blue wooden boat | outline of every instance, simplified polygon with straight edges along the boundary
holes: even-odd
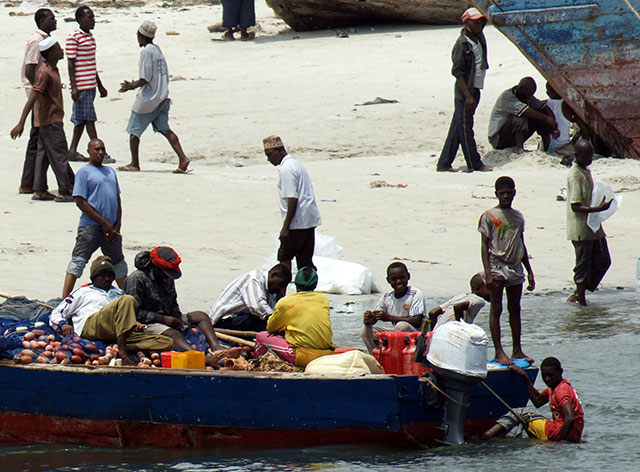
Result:
[[[388,445],[429,445],[441,437],[442,408],[426,406],[428,388],[417,376],[401,375],[331,376],[297,373],[273,373],[190,371],[175,369],[149,369],[31,364],[23,366],[4,361],[0,365],[0,444],[46,442],[122,446],[154,446],[182,448],[223,446],[282,447],[286,448],[349,443],[380,443]],[[472,393],[465,426],[465,434],[480,434],[506,409],[482,387],[476,386]],[[513,407],[525,406],[528,399],[522,380],[510,371],[489,371],[486,383]],[[537,367],[526,370],[535,381]]]
[[[473,0],[474,5],[487,14],[494,26],[515,44],[583,120],[587,122],[606,143],[616,156],[640,159],[640,49],[637,44],[640,37],[640,0],[512,0]]]

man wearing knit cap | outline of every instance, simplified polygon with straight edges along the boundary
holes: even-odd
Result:
[[[68,296],[53,310],[49,320],[51,327],[63,335],[76,334],[86,339],[108,343],[117,343],[124,365],[133,365],[137,364],[124,353],[135,353],[139,351],[165,351],[173,349],[173,341],[166,336],[142,333],[144,326],[136,321],[137,301],[111,285],[115,278],[114,267],[110,258],[106,256],[99,256],[93,262],[90,269],[92,283],[83,285]]]
[[[137,320],[146,325],[144,332],[152,334],[161,334],[172,338],[176,348],[185,351],[192,348],[185,340],[181,332],[188,328],[188,323],[197,326],[204,335],[212,351],[222,349],[216,337],[211,321],[206,313],[197,311],[182,313],[178,304],[174,280],[182,276],[180,268],[181,259],[172,247],[164,246],[159,246],[150,251],[144,251],[137,254],[135,258],[135,266],[137,270],[128,275],[125,281],[125,292],[135,298],[138,304]]]
[[[462,14],[462,22],[464,27],[452,50],[452,75],[456,78],[454,98],[454,113],[448,134],[437,165],[437,172],[457,172],[452,166],[459,147],[461,147],[467,167],[464,171],[471,172],[475,170],[484,172],[493,170],[483,163],[477,149],[473,131],[474,115],[478,105],[486,74],[488,68],[486,39],[482,33],[488,19],[476,8],[469,8]]]
[[[139,46],[143,49],[140,55],[139,64],[139,79],[130,81],[124,80],[121,84],[120,93],[140,88],[134,102],[127,130],[130,136],[131,162],[125,166],[119,167],[120,171],[140,171],[139,155],[140,137],[151,123],[154,132],[160,132],[169,142],[179,158],[179,165],[172,173],[183,174],[187,173],[190,161],[185,154],[182,148],[178,137],[169,127],[169,112],[171,101],[168,97],[169,74],[166,60],[161,50],[153,41],[157,28],[154,22],[145,20],[137,31],[137,38]]]
[[[269,162],[273,165],[279,167],[278,190],[283,224],[279,235],[280,245],[277,255],[278,261],[290,267],[292,260],[295,256],[298,269],[307,266],[315,267],[312,261],[315,243],[315,228],[321,224],[321,217],[316,204],[314,192],[309,175],[301,163],[288,154],[280,137],[273,135],[263,139],[264,151]]]
[[[267,331],[258,333],[256,337],[256,356],[262,355],[269,350],[276,352],[280,357],[294,364],[298,367],[304,367],[311,361],[320,356],[332,354],[335,346],[332,342],[332,333],[328,298],[324,293],[314,291],[318,282],[316,270],[312,267],[307,266],[298,271],[295,278],[297,293],[283,298],[277,303],[274,312],[269,318],[267,324]],[[277,335],[284,332],[284,336]]]
[[[33,189],[34,191],[33,200],[52,200],[48,190],[46,176],[47,169],[46,162],[50,165],[56,177],[58,185],[58,195],[53,198],[56,202],[73,202],[72,192],[74,179],[74,174],[68,163],[67,144],[62,121],[64,116],[62,85],[57,63],[64,57],[64,53],[59,43],[50,36],[39,42],[38,47],[44,61],[37,71],[31,92],[25,105],[18,123],[10,132],[12,140],[22,135],[27,117],[33,108],[34,126],[38,128],[38,148],[36,158]]]

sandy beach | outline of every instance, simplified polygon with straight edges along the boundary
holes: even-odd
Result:
[[[532,151],[522,156],[492,151],[486,137],[489,116],[496,96],[528,74],[538,81],[538,98],[544,98],[544,80],[517,49],[492,27],[486,28],[490,65],[475,125],[479,150],[494,173],[436,174],[435,164],[447,132],[453,108],[453,81],[449,54],[460,28],[403,25],[350,29],[348,38],[337,37],[334,31],[294,33],[260,0],[256,4],[258,21],[257,38],[250,42],[210,41],[222,34],[207,32],[207,26],[222,20],[220,5],[189,5],[164,9],[158,2],[130,8],[95,8],[98,70],[110,96],[96,100],[97,130],[118,166],[129,162],[127,123],[134,92],[118,94],[119,82],[136,78],[139,50],[135,36],[137,26],[147,18],[159,24],[156,42],[164,51],[170,70],[171,123],[192,163],[192,175],[172,175],[178,161],[165,139],[148,129],[141,139],[141,173],[118,173],[122,190],[124,247],[130,271],[136,252],[161,244],[172,245],[181,256],[183,274],[177,285],[182,310],[209,309],[226,284],[241,273],[261,266],[274,249],[272,236],[281,226],[276,187],[277,170],[266,162],[262,149],[262,137],[279,133],[290,151],[305,165],[312,179],[323,220],[319,232],[334,236],[343,249],[343,258],[369,267],[385,290],[385,268],[394,258],[408,263],[414,284],[430,297],[448,297],[467,290],[470,276],[481,268],[478,218],[485,209],[496,205],[492,184],[499,175],[512,175],[518,188],[514,207],[522,211],[527,221],[526,240],[537,282],[536,292],[563,291],[567,294],[572,285],[573,248],[565,235],[566,203],[555,199],[566,184],[567,169],[559,164],[559,158]],[[8,132],[17,122],[26,98],[19,79],[24,47],[35,28],[32,14],[40,5],[25,3],[0,10],[2,51],[0,96],[5,107],[0,119],[3,164],[0,168],[0,291],[44,300],[59,296],[73,245],[80,212],[74,204],[32,202],[30,196],[17,194],[27,136],[12,142]],[[599,159],[591,166],[594,178],[606,181],[625,196],[620,211],[605,224],[613,264],[603,283],[604,287],[634,287],[639,221],[634,215],[640,199],[640,163],[631,160]],[[63,19],[73,16],[73,8],[54,8],[59,24],[53,36],[62,42],[77,24]],[[71,138],[71,98],[65,89],[65,133]],[[355,106],[378,97],[399,101],[390,105]],[[69,82],[65,59],[59,65],[64,82]],[[407,186],[371,188],[374,181]],[[534,150],[538,141],[531,139],[526,148]],[[87,149],[85,136],[78,150]],[[50,188],[57,188],[50,171]],[[464,165],[460,154],[454,165]],[[89,281],[87,270],[80,282]]]

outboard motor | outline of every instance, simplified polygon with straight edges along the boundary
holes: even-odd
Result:
[[[441,427],[445,433],[442,443],[450,445],[464,444],[464,424],[471,391],[480,382],[486,378],[487,372],[487,350],[488,342],[487,337],[483,329],[476,325],[468,324],[463,321],[452,321],[441,326],[433,332],[427,358],[433,369],[438,381],[438,387],[443,390],[444,410],[443,423]]]

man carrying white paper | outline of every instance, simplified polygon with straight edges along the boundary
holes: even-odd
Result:
[[[579,139],[574,146],[576,157],[568,176],[567,237],[575,247],[576,260],[574,270],[574,280],[577,288],[568,300],[586,306],[585,290],[595,291],[611,264],[611,260],[604,231],[601,225],[595,232],[587,225],[587,216],[592,213],[596,213],[608,210],[613,200],[606,201],[606,197],[596,206],[591,206],[591,201],[593,189],[593,180],[588,166],[593,162],[593,148],[590,142],[584,139]]]

